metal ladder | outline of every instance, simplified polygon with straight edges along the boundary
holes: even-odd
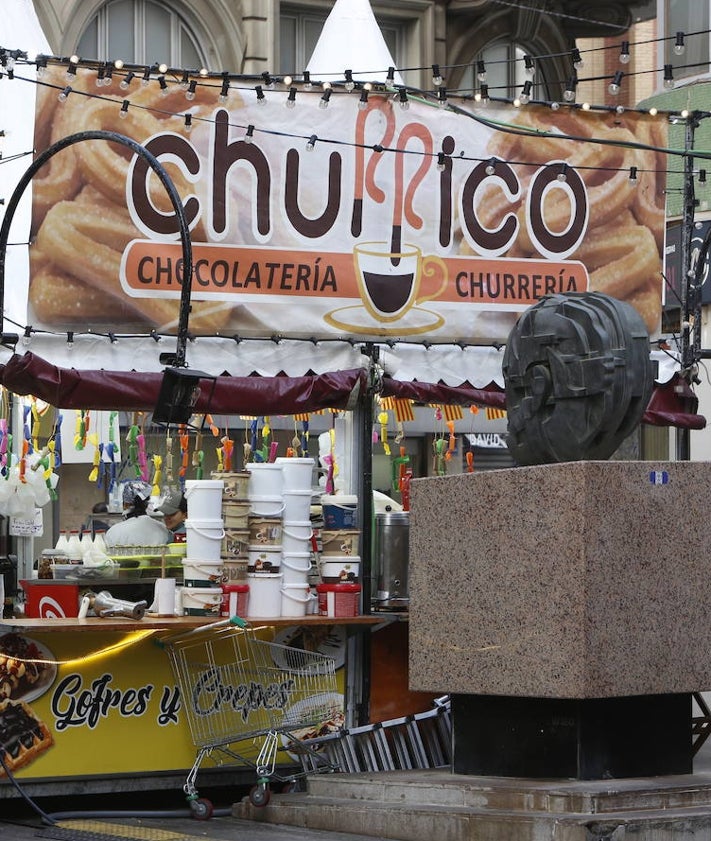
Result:
[[[445,767],[451,764],[451,705],[449,696],[444,696],[435,700],[433,708],[424,712],[353,728],[345,728],[323,736],[301,742],[306,750],[298,753],[304,773],[313,773],[328,767],[336,771],[350,773],[421,769]]]

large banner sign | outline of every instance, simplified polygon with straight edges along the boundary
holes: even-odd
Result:
[[[411,337],[429,341],[504,342],[518,314],[546,294],[594,289],[630,302],[640,311],[651,334],[660,326],[666,159],[654,150],[666,145],[666,118],[633,113],[602,113],[542,107],[477,106],[457,100],[465,114],[412,100],[404,110],[398,97],[374,92],[359,108],[359,95],[335,92],[325,109],[321,93],[298,91],[293,109],[286,90],[259,91],[248,85],[221,97],[219,81],[207,79],[185,91],[175,80],[163,89],[156,79],[142,87],[138,78],[121,90],[117,74],[109,87],[96,88],[96,74],[79,68],[63,103],[57,94],[68,82],[63,68],[51,67],[38,100],[36,148],[39,152],[64,137],[84,130],[107,129],[131,137],[154,155],[170,174],[183,202],[193,241],[190,331],[198,335],[387,338]],[[63,149],[38,173],[34,185],[29,324],[51,330],[127,328],[171,333],[176,329],[183,276],[179,226],[165,190],[144,159],[117,143],[89,140]]]

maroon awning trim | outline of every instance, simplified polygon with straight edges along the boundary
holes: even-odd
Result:
[[[14,354],[0,370],[0,382],[8,389],[20,395],[33,395],[58,409],[95,409],[133,411],[150,411],[155,407],[162,380],[162,373],[69,369],[56,366],[29,352],[22,355]],[[208,408],[207,401],[211,389],[206,386],[195,408],[197,413],[274,415],[279,414],[294,414],[325,409],[345,409],[353,405],[356,390],[366,385],[366,374],[361,368],[309,376],[239,377],[218,376]]]
[[[467,405],[475,404],[506,409],[506,392],[494,382],[483,388],[476,388],[466,383],[455,387],[440,383],[434,384],[415,381],[403,382],[388,378],[384,378],[382,395],[410,399],[426,404]],[[642,419],[644,423],[657,426],[670,426],[687,429],[700,430],[706,427],[706,418],[698,413],[698,399],[686,381],[677,373],[668,382],[663,384],[656,384],[649,405]]]
[[[56,366],[30,352],[21,355],[15,353],[0,370],[0,383],[19,395],[32,395],[58,408],[73,409],[77,408],[150,412],[156,404],[163,373],[67,369]],[[208,411],[215,414],[253,414],[262,415],[295,414],[326,409],[347,409],[352,407],[359,390],[366,387],[366,373],[362,368],[314,375],[299,376],[247,377],[219,376],[208,408],[206,403],[209,389],[205,388],[196,408],[197,413]],[[506,409],[506,392],[494,382],[481,389],[465,383],[459,386],[415,381],[400,381],[386,377],[383,381],[381,396],[404,398],[423,404],[466,405],[474,404]],[[647,424],[697,430],[706,428],[706,418],[698,413],[698,399],[687,382],[678,373],[666,383],[656,385],[643,421]]]

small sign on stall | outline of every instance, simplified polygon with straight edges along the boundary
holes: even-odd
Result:
[[[39,537],[43,535],[43,517],[41,508],[35,508],[34,519],[14,517],[10,517],[9,528],[9,535],[19,537]]]

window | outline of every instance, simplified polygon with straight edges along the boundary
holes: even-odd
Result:
[[[82,34],[77,49],[78,55],[105,61],[119,58],[132,63],[149,65],[163,61],[174,67],[199,68],[206,64],[193,34],[184,20],[167,6],[153,0],[112,0],[99,9]]]
[[[321,33],[327,14],[316,11],[307,12],[283,7],[280,17],[280,44],[279,73],[284,74],[300,74],[307,65]],[[401,63],[404,50],[404,37],[403,26],[395,22],[378,20],[384,39],[396,66]],[[342,68],[321,68],[325,72],[340,72]],[[354,68],[352,69],[379,70],[383,68]]]
[[[709,58],[709,2],[697,2],[691,3],[686,0],[667,0],[666,9],[666,36],[669,40],[664,41],[665,64],[672,64],[674,78],[694,76],[708,72]],[[678,32],[685,33],[683,52],[679,55],[675,50],[675,37]]]

